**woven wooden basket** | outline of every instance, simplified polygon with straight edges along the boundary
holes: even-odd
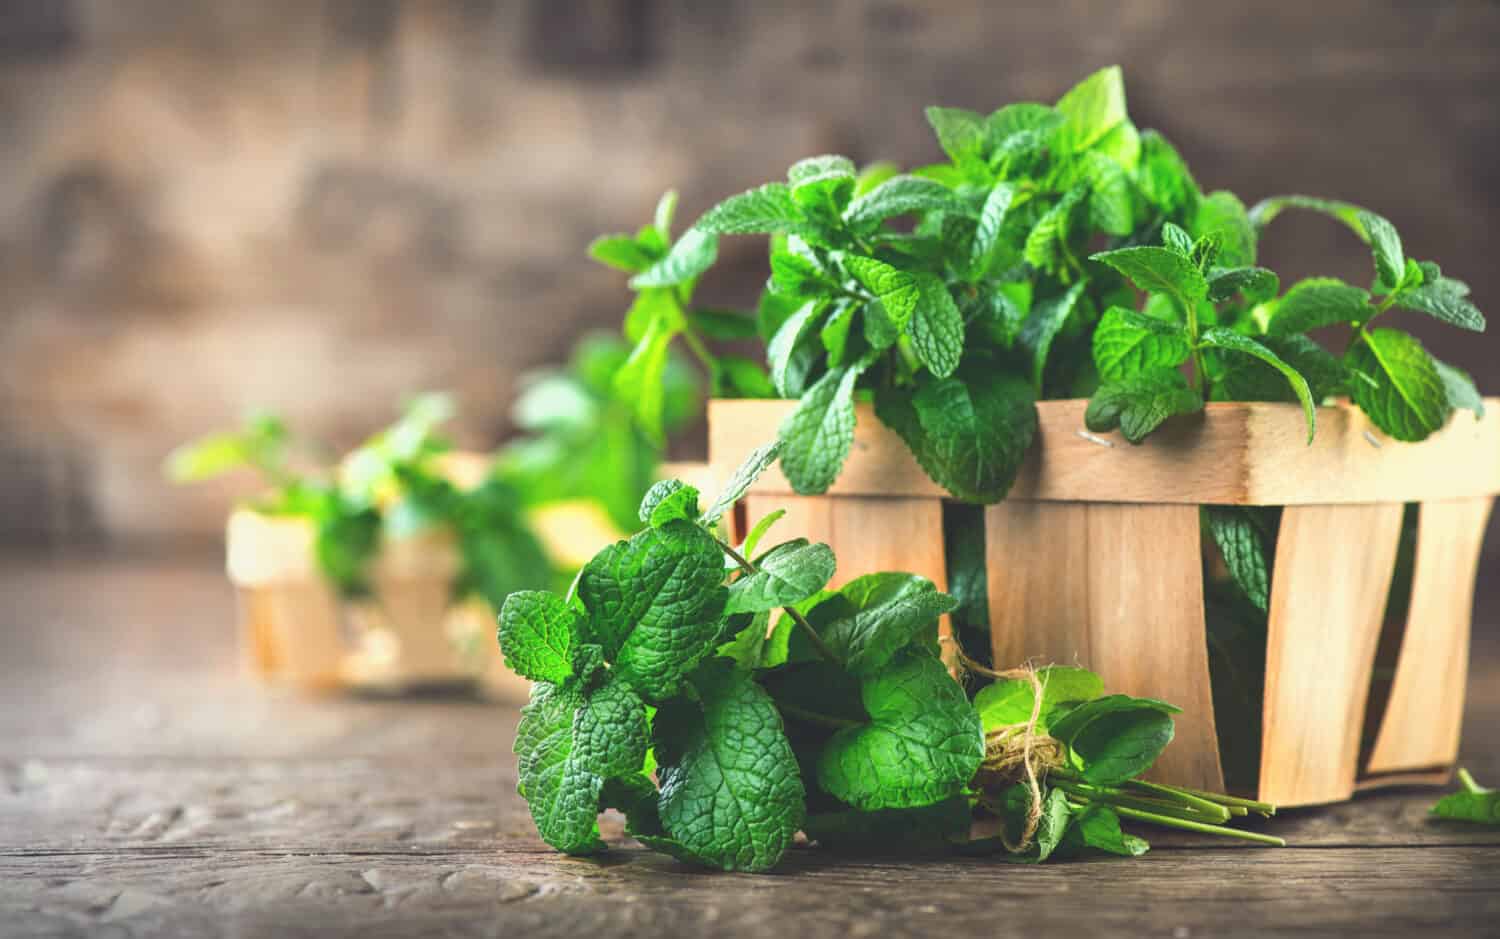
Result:
[[[1078,663],[1099,672],[1110,690],[1167,700],[1182,707],[1175,738],[1153,772],[1160,781],[1212,790],[1225,788],[1207,653],[1200,505],[1284,505],[1272,578],[1258,784],[1240,787],[1261,799],[1289,806],[1336,802],[1375,785],[1446,782],[1457,754],[1466,675],[1472,600],[1483,533],[1500,480],[1500,399],[1489,399],[1485,419],[1460,411],[1446,428],[1418,445],[1391,441],[1349,405],[1319,408],[1317,438],[1308,446],[1302,412],[1294,404],[1211,403],[1201,417],[1175,419],[1140,446],[1084,431],[1084,401],[1042,402],[1038,441],[1006,502],[985,509],[991,640],[996,663]],[[797,496],[777,469],[765,474],[744,500],[749,519],[779,507],[789,512],[777,529],[831,544],[844,579],[875,570],[906,569],[946,584],[941,489],[926,476],[897,436],[861,405],[853,449],[840,477],[825,496]],[[721,477],[755,447],[771,439],[795,401],[713,401],[709,409],[710,465]],[[1406,502],[1419,504],[1415,572],[1406,622],[1387,625],[1385,612]],[[1379,678],[1381,710],[1365,728],[1379,645],[1393,648],[1394,673]]]

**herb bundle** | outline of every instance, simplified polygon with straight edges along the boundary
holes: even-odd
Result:
[[[1013,103],[988,115],[934,106],[926,114],[948,161],[899,175],[882,166],[861,174],[844,156],[818,156],[794,164],[785,177],[715,205],[668,249],[665,224],[595,242],[594,256],[632,272],[638,294],[625,328],[636,347],[619,383],[639,393],[641,418],[655,427],[654,376],[672,338],[682,336],[715,378],[715,393],[763,394],[762,379],[739,359],[714,360],[701,337],[757,333],[766,344],[771,389],[800,403],[780,428],[782,470],[799,493],[822,493],[838,475],[852,444],[856,397],[873,396],[877,416],[900,435],[927,473],[958,500],[989,504],[1004,498],[1036,433],[1038,398],[1089,397],[1086,424],[1139,442],[1169,418],[1202,409],[1205,401],[1290,401],[1302,404],[1312,436],[1317,403],[1347,395],[1396,440],[1421,440],[1441,427],[1457,407],[1481,412],[1483,404],[1467,374],[1432,357],[1414,337],[1385,324],[1392,310],[1414,311],[1475,332],[1486,326],[1463,283],[1409,256],[1390,221],[1348,203],[1298,196],[1269,199],[1249,210],[1229,191],[1203,191],[1173,146],[1155,131],[1138,131],[1127,114],[1121,70],[1109,67],[1090,76],[1053,104]],[[1372,253],[1375,273],[1368,287],[1318,276],[1283,289],[1278,274],[1257,265],[1257,244],[1266,227],[1287,208],[1323,212],[1347,226]],[[770,278],[753,319],[687,309],[693,288],[716,259],[718,236],[770,234]],[[1307,334],[1329,327],[1345,331],[1344,347],[1330,352]]]
[[[596,817],[605,807],[624,811],[630,836],[678,858],[721,869],[761,871],[776,865],[799,831],[830,848],[898,844],[908,850],[950,845],[1029,862],[1090,850],[1139,855],[1147,843],[1120,831],[1120,818],[1277,843],[1275,839],[1222,827],[1232,816],[1270,806],[1137,781],[1172,738],[1174,706],[1103,692],[1098,678],[1080,669],[1051,669],[989,685],[973,703],[942,662],[935,623],[956,604],[922,577],[903,573],[869,573],[830,591],[837,563],[829,546],[798,539],[764,549],[760,543],[780,513],[757,522],[738,548],[722,539],[718,522],[778,454],[774,445],[755,452],[708,509],[700,511],[698,491],[676,480],[655,485],[639,508],[644,531],[604,549],[584,567],[566,596],[528,590],[509,596],[500,613],[499,641],[508,666],[536,683],[516,734],[519,786],[544,841],[563,852],[586,855],[603,849]],[[1000,825],[1000,835],[969,840],[976,812]]]

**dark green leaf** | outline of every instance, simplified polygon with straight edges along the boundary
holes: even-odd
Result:
[[[767,359],[770,366],[770,379],[777,392],[784,397],[797,397],[802,394],[809,373],[819,356],[819,345],[814,339],[826,306],[814,301],[808,301],[780,326],[767,345]]]
[[[676,479],[658,481],[648,490],[640,506],[639,515],[640,521],[654,528],[676,520],[691,521],[697,519],[699,490]]]
[[[848,256],[843,263],[851,275],[879,299],[886,314],[898,330],[904,330],[910,321],[921,298],[916,276],[875,259],[859,256]]]
[[[1139,443],[1170,417],[1200,411],[1204,405],[1201,396],[1189,387],[1183,375],[1176,370],[1162,370],[1102,384],[1090,401],[1085,414],[1085,423],[1090,431],[1105,432],[1118,428],[1130,443]]]
[[[1148,770],[1173,737],[1174,725],[1171,715],[1180,709],[1163,702],[1120,695],[1112,695],[1080,704],[1052,724],[1051,734],[1069,746],[1083,779],[1098,785],[1114,785],[1134,778]]]
[[[1258,341],[1223,327],[1211,327],[1201,332],[1200,341],[1202,346],[1253,357],[1277,370],[1284,376],[1303,408],[1308,430],[1308,441],[1312,440],[1316,424],[1315,406],[1308,383],[1298,371]]]
[[[1356,217],[1371,247],[1375,266],[1380,283],[1392,290],[1402,282],[1406,266],[1401,240],[1394,226],[1385,217],[1360,209]]]
[[[987,197],[979,217],[968,260],[968,268],[976,276],[982,276],[986,270],[1001,236],[1007,213],[1014,199],[1015,186],[1002,182],[996,184]]]
[[[778,546],[757,563],[758,572],[740,577],[730,585],[726,613],[760,612],[797,603],[818,593],[832,578],[836,565],[832,550],[825,544],[811,544],[801,540]]]
[[[1033,389],[1039,394],[1054,340],[1074,314],[1084,294],[1086,283],[1081,281],[1064,292],[1035,302],[1018,338],[1021,344],[1030,353]]]
[[[933,275],[920,275],[917,280],[919,299],[913,314],[909,329],[913,348],[919,360],[938,378],[948,377],[957,368],[962,354],[964,341],[964,325],[962,316],[944,283]]]
[[[1230,298],[1236,293],[1241,293],[1247,302],[1253,305],[1273,298],[1279,290],[1280,284],[1279,276],[1274,272],[1260,267],[1239,267],[1216,270],[1208,279],[1208,299],[1216,303]]]
[[[888,218],[914,213],[937,212],[968,212],[968,206],[952,190],[938,182],[914,176],[895,176],[851,202],[845,214],[845,220],[854,229],[869,230]]]
[[[1185,328],[1123,307],[1113,307],[1105,312],[1094,332],[1092,343],[1094,362],[1101,378],[1106,381],[1125,379],[1148,371],[1177,368],[1192,355]]]
[[[1138,246],[1118,249],[1091,255],[1091,259],[1105,264],[1117,270],[1143,291],[1165,293],[1177,299],[1183,310],[1207,296],[1208,286],[1203,274],[1188,258],[1170,249],[1151,246]]]
[[[755,318],[737,311],[699,308],[690,311],[688,318],[693,328],[710,339],[729,341],[753,339],[757,336],[757,326]]]
[[[801,494],[816,494],[826,491],[841,471],[853,442],[855,415],[853,403],[853,388],[863,368],[852,366],[832,369],[804,394],[796,407],[781,424],[778,436],[781,443],[781,468],[794,490]]]
[[[809,618],[829,647],[848,671],[857,676],[869,676],[886,667],[897,653],[925,634],[935,638],[938,617],[951,611],[956,605],[952,597],[938,591],[931,581],[916,575],[901,573],[878,573],[860,576],[836,591],[841,602],[830,601],[819,605]],[[793,641],[800,649],[805,638],[798,636]]]
[[[1332,325],[1363,322],[1373,311],[1369,304],[1369,292],[1334,278],[1316,277],[1300,281],[1275,303],[1266,331],[1273,336],[1283,336]]]
[[[572,675],[572,647],[581,623],[579,613],[554,594],[540,591],[518,591],[507,596],[500,614],[499,642],[507,667],[521,676],[533,681],[560,684]]]
[[[1359,381],[1351,383],[1351,392],[1355,401],[1381,430],[1398,440],[1420,441],[1442,427],[1450,413],[1447,389],[1433,359],[1416,339],[1398,330],[1380,329],[1362,333],[1362,339],[1351,348],[1345,359],[1347,366],[1374,378],[1374,385]]]
[[[1218,548],[1231,577],[1254,606],[1263,612],[1268,609],[1270,590],[1270,575],[1266,549],[1259,530],[1247,510],[1239,507],[1223,506],[1204,506],[1203,512],[1210,534]]]
[[[1500,825],[1500,790],[1486,788],[1479,785],[1465,768],[1458,771],[1462,791],[1445,796],[1431,808],[1431,814],[1440,818],[1494,825]]]
[[[1487,326],[1484,316],[1467,297],[1468,288],[1459,281],[1441,277],[1432,282],[1400,291],[1396,299],[1396,305],[1401,308],[1421,312],[1454,326],[1476,332],[1483,332]]]

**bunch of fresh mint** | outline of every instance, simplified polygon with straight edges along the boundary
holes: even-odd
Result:
[[[949,161],[897,176],[886,166],[862,174],[843,156],[819,156],[796,163],[785,178],[730,198],[710,210],[669,249],[661,223],[633,239],[618,237],[595,243],[595,256],[634,272],[638,297],[626,330],[639,343],[620,382],[638,391],[647,424],[656,407],[650,382],[672,337],[683,336],[715,375],[751,373],[740,359],[717,364],[697,334],[759,335],[766,343],[770,382],[778,396],[800,400],[780,430],[783,470],[799,493],[823,492],[839,474],[851,446],[857,396],[873,395],[877,416],[900,435],[929,475],[959,500],[989,504],[1003,499],[1035,434],[1038,398],[1091,397],[1086,423],[1138,442],[1169,417],[1200,410],[1205,400],[1300,401],[1313,431],[1314,405],[1335,396],[1350,396],[1383,431],[1400,440],[1421,440],[1443,425],[1455,408],[1483,408],[1469,376],[1433,358],[1413,336],[1373,322],[1392,310],[1415,311],[1476,332],[1485,324],[1463,284],[1408,256],[1388,220],[1345,203],[1301,197],[1272,198],[1249,211],[1230,191],[1203,192],[1172,145],[1154,131],[1138,131],[1127,114],[1121,72],[1109,67],[1085,79],[1054,104],[1015,103],[987,115],[935,106],[926,114]],[[1309,278],[1282,292],[1278,275],[1255,264],[1261,231],[1286,207],[1325,212],[1347,225],[1374,253],[1375,277],[1369,289],[1328,278]],[[686,311],[695,281],[714,263],[719,235],[771,234],[770,278],[754,319]],[[1348,344],[1335,355],[1308,338],[1308,330],[1346,326]],[[715,389],[755,395],[759,377]]]
[[[762,550],[760,543],[781,512],[756,523],[738,548],[721,539],[719,521],[777,455],[774,445],[757,451],[706,511],[695,488],[674,480],[655,485],[639,508],[644,531],[604,549],[584,567],[566,596],[528,590],[510,595],[502,608],[498,638],[508,666],[536,683],[516,734],[519,786],[544,841],[563,852],[585,855],[603,849],[596,817],[607,807],[625,812],[629,834],[651,847],[688,861],[730,870],[767,870],[778,862],[800,830],[824,845],[917,848],[958,845],[983,852],[1001,843],[1006,858],[1040,862],[1057,851],[1093,849],[1139,855],[1146,843],[1120,833],[1120,814],[1153,823],[1273,841],[1220,827],[1233,814],[1271,807],[1136,782],[1172,737],[1171,705],[1121,696],[1100,697],[1099,679],[1079,669],[1044,670],[1037,679],[1045,697],[1032,722],[1032,683],[991,685],[972,704],[941,658],[936,623],[955,603],[922,577],[903,573],[870,573],[829,591],[836,560],[828,546],[799,539]],[[1012,836],[969,842],[970,822],[989,812]],[[1025,743],[1021,762],[997,756],[990,744]]]

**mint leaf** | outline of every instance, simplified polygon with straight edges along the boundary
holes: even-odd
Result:
[[[1176,415],[1196,412],[1203,408],[1202,397],[1187,384],[1185,377],[1176,370],[1158,370],[1102,384],[1091,399],[1085,413],[1085,425],[1093,432],[1106,432],[1118,428],[1129,442],[1137,444],[1169,418]]]
[[[830,284],[820,267],[809,259],[788,250],[772,250],[770,257],[771,279],[777,291],[799,297],[815,297],[821,294]]]
[[[855,165],[849,158],[838,155],[821,155],[802,159],[789,168],[787,175],[789,183],[793,185],[829,176],[856,176],[857,172]]]
[[[1207,296],[1208,288],[1207,282],[1197,266],[1186,257],[1170,249],[1152,246],[1138,246],[1097,253],[1090,256],[1092,260],[1106,264],[1126,276],[1141,291],[1165,293],[1177,300],[1181,311],[1185,311]]]
[[[979,359],[963,365],[957,374],[946,379],[920,378],[916,394],[884,389],[877,392],[876,412],[882,421],[898,433],[929,476],[959,500],[989,504],[1002,500],[1011,486],[1037,431],[1034,391],[1023,381],[996,369]]]
[[[1295,208],[1316,211],[1336,219],[1344,224],[1363,240],[1369,239],[1359,215],[1363,210],[1358,206],[1345,202],[1301,195],[1288,195],[1265,199],[1256,205],[1249,214],[1252,224],[1259,230],[1270,224],[1286,208]]]
[[[1014,200],[1015,188],[1011,183],[999,182],[991,189],[981,210],[968,258],[968,269],[976,278],[984,276],[1000,238],[1008,212]]]
[[[1462,791],[1444,796],[1430,809],[1430,814],[1440,818],[1485,824],[1500,825],[1500,791],[1480,786],[1466,769],[1460,768],[1458,774]]]
[[[1355,217],[1364,230],[1366,239],[1370,244],[1379,283],[1390,289],[1394,289],[1402,282],[1406,266],[1401,240],[1394,226],[1386,218],[1361,209]]]
[[[835,305],[834,313],[829,316],[820,331],[820,338],[828,355],[827,361],[830,367],[837,367],[845,364],[849,350],[849,341],[854,320],[859,308],[856,304],[842,301]]]
[[[1442,427],[1449,414],[1447,389],[1433,359],[1415,338],[1392,328],[1362,332],[1361,339],[1346,354],[1345,361],[1348,366],[1373,378],[1375,383],[1351,382],[1351,392],[1355,401],[1381,430],[1398,440],[1418,442]]]
[[[1180,711],[1178,707],[1159,701],[1116,694],[1086,702],[1071,710],[1053,723],[1050,734],[1068,745],[1083,779],[1098,785],[1114,785],[1134,778],[1149,769],[1174,736],[1174,725],[1171,715]]]
[[[832,369],[804,394],[796,407],[781,423],[778,435],[781,445],[780,456],[782,471],[798,494],[821,494],[834,482],[842,468],[853,442],[855,419],[852,389],[864,368],[859,362],[852,366]]]
[[[606,235],[595,239],[587,248],[589,256],[600,263],[628,273],[635,274],[647,269],[656,261],[655,257],[640,246],[634,237],[627,235]]]
[[[1078,185],[1067,191],[1064,196],[1041,216],[1026,237],[1023,250],[1023,258],[1034,267],[1050,274],[1059,275],[1071,266],[1076,266],[1071,250],[1071,245],[1082,207],[1089,191],[1087,185]]]
[[[1025,864],[1038,864],[1048,860],[1062,843],[1070,826],[1072,814],[1066,795],[1061,789],[1052,789],[1044,795],[1042,813],[1032,845],[1027,851],[1019,854],[1001,853],[998,857],[1008,863]],[[1002,816],[1009,831],[1016,834],[1022,830],[1031,806],[1031,794],[1025,783],[1017,783],[1004,792]]]
[[[1065,118],[1061,133],[1062,144],[1065,150],[1080,151],[1088,148],[1128,118],[1122,73],[1118,66],[1111,66],[1093,73],[1068,91],[1056,104],[1056,110]]]
[[[1257,267],[1239,267],[1216,270],[1208,279],[1208,299],[1216,303],[1230,298],[1236,293],[1241,293],[1249,304],[1258,304],[1275,297],[1280,287],[1279,276],[1270,270]]]
[[[935,637],[938,617],[953,610],[957,603],[951,597],[938,591],[932,582],[917,575],[901,573],[879,573],[861,576],[839,589],[836,594],[813,608],[807,617],[850,674],[867,677],[888,666],[896,654],[924,634]],[[811,648],[802,636],[794,636],[793,643],[806,654]]]
[[[639,512],[640,520],[654,529],[674,520],[695,520],[698,515],[698,489],[675,479],[657,481],[647,492],[642,501]]]
[[[670,343],[681,327],[670,322],[663,316],[652,320],[641,339],[614,377],[614,390],[621,399],[632,403],[636,418],[641,428],[652,441],[664,441],[665,377],[668,363]]]
[[[1266,550],[1259,530],[1247,511],[1240,507],[1220,506],[1204,506],[1203,513],[1208,530],[1219,550],[1232,579],[1256,608],[1263,612],[1269,608],[1270,574]]]
[[[666,256],[630,280],[630,286],[635,289],[675,286],[693,280],[713,265],[717,257],[717,237],[698,229],[691,229],[681,237]]]
[[[658,528],[648,529],[604,549],[585,566],[578,582],[578,595],[588,612],[588,636],[601,645],[614,666],[613,673],[649,700],[661,700],[675,693],[684,676],[710,653],[720,628],[727,596],[721,548],[714,538],[697,524],[673,520]]]
[[[1193,238],[1179,226],[1169,221],[1164,224],[1162,230],[1162,238],[1164,246],[1187,258],[1193,251]]]
[[[818,357],[818,346],[813,340],[820,318],[827,308],[817,301],[808,301],[780,325],[767,344],[767,360],[770,367],[770,379],[777,392],[784,397],[796,397],[803,393],[806,379]]]
[[[769,530],[772,525],[786,515],[786,509],[777,509],[764,516],[755,523],[745,537],[740,549],[740,554],[747,558],[753,558],[760,541]]]
[[[910,321],[921,298],[921,292],[915,276],[876,259],[859,256],[849,256],[844,259],[844,267],[859,283],[871,291],[881,303],[885,312],[898,331],[904,330]]]
[[[1478,391],[1471,377],[1464,371],[1434,358],[1433,362],[1445,388],[1450,407],[1456,409],[1462,408],[1472,411],[1477,418],[1483,416],[1485,408],[1483,398]]]
[[[1256,261],[1256,231],[1242,202],[1232,192],[1216,190],[1200,200],[1188,230],[1196,239],[1216,233],[1220,242],[1219,261],[1226,267],[1253,266]]]
[[[1141,151],[1137,182],[1147,199],[1168,214],[1185,213],[1189,210],[1195,210],[1198,197],[1198,187],[1185,163],[1171,144],[1155,131],[1147,130],[1140,135]]]
[[[989,129],[985,119],[979,114],[962,109],[931,106],[925,109],[925,116],[936,135],[941,148],[958,166],[970,166],[983,161],[989,138]]]
[[[802,210],[793,197],[788,185],[780,183],[770,183],[729,198],[715,206],[703,215],[693,227],[710,234],[800,233],[807,228]]]
[[[1088,202],[1089,213],[1093,226],[1106,233],[1118,236],[1128,235],[1134,230],[1136,215],[1136,189],[1127,173],[1118,162],[1098,151],[1084,154],[1078,165],[1078,172],[1086,182],[1090,191]]]
[[[555,848],[570,854],[590,854],[602,849],[597,823],[604,780],[638,774],[644,765],[647,746],[646,709],[638,696],[621,682],[613,678],[592,693],[545,683],[534,684],[530,703],[523,708],[514,748],[518,759],[518,791],[525,798],[542,839]]]
[[[689,311],[689,319],[693,327],[707,338],[718,340],[731,341],[754,339],[757,335],[756,321],[753,317],[737,311],[700,308]]]
[[[1200,334],[1200,345],[1207,348],[1214,348],[1253,357],[1274,368],[1284,376],[1303,408],[1308,430],[1308,442],[1312,440],[1316,424],[1315,406],[1307,380],[1294,368],[1285,362],[1270,349],[1253,339],[1223,327],[1209,327]]]
[[[498,637],[507,667],[530,681],[560,684],[572,675],[573,641],[579,630],[582,617],[556,594],[538,591],[517,591],[507,596],[501,609]]]
[[[888,668],[860,682],[860,696],[870,720],[861,726],[839,730],[829,741],[817,762],[818,783],[830,794],[856,808],[866,811],[929,805],[957,795],[976,773],[985,749],[978,717],[959,685],[949,675],[940,661],[929,655],[909,651]]]
[[[1396,298],[1395,305],[1401,308],[1421,312],[1454,326],[1476,332],[1486,331],[1485,317],[1467,297],[1468,289],[1462,282],[1447,278],[1438,277],[1435,281],[1400,291]]]
[[[770,619],[768,611],[754,614],[740,614],[731,616],[726,622],[726,631],[732,630],[732,637],[719,646],[714,653],[716,657],[729,659],[742,669],[752,671],[762,667]]]
[[[1118,814],[1107,805],[1092,803],[1076,813],[1058,851],[1059,855],[1073,855],[1081,853],[1088,849],[1129,857],[1139,856],[1149,851],[1149,844],[1143,839],[1122,832]]]
[[[1256,358],[1239,355],[1220,355],[1213,360],[1221,366],[1213,375],[1213,389],[1216,400],[1298,402],[1297,397],[1291,386],[1280,372]],[[1328,397],[1342,392],[1348,377],[1347,369],[1340,361],[1303,333],[1277,337],[1261,337],[1257,340],[1305,378],[1314,401],[1321,401]]]
[[[1315,277],[1300,281],[1275,303],[1267,327],[1268,335],[1283,336],[1332,325],[1364,322],[1372,312],[1367,291],[1333,278]]]
[[[1053,342],[1075,311],[1084,296],[1085,282],[1080,281],[1064,292],[1035,302],[1018,338],[1023,347],[1030,352],[1032,385],[1037,394],[1041,393],[1045,373]]]
[[[871,230],[887,218],[914,213],[937,212],[968,212],[968,207],[952,190],[938,182],[914,176],[898,176],[890,179],[851,202],[844,216],[849,227],[864,231]]]
[[[662,826],[681,850],[699,862],[727,870],[764,871],[776,865],[803,822],[805,793],[794,754],[784,734],[780,717],[769,696],[743,671],[711,666],[693,680],[699,701],[678,697],[662,705],[655,719],[655,743],[661,788],[658,810]]]
[[[745,357],[733,355],[723,355],[718,357],[713,375],[713,394],[720,397],[755,399],[767,399],[776,397],[777,392],[764,368],[757,363]]]
[[[919,275],[916,281],[919,297],[909,328],[913,348],[919,360],[938,378],[948,377],[957,367],[962,354],[964,342],[964,322],[960,312],[943,282],[934,275]]]
[[[660,198],[654,212],[653,219],[653,226],[660,237],[664,241],[669,241],[671,237],[671,229],[679,199],[678,193],[674,190],[668,190]]]
[[[777,546],[756,563],[757,571],[739,578],[730,585],[726,613],[761,612],[795,604],[818,593],[833,577],[836,565],[833,551],[825,544],[810,544],[804,539]]]
[[[974,704],[986,733],[996,729],[1029,722],[1035,702],[1035,692],[1031,682],[1023,679],[1000,679],[982,688],[974,698]],[[1043,688],[1041,713],[1038,722],[1038,732],[1046,733],[1051,717],[1062,707],[1098,698],[1104,691],[1103,682],[1097,675],[1083,668],[1060,666],[1048,666],[1037,670],[1037,677]]]
[[[707,524],[714,524],[735,505],[749,490],[754,483],[776,460],[780,451],[779,441],[774,441],[752,451],[725,483],[709,509],[704,512],[701,520]]]
[[[1153,370],[1180,366],[1191,356],[1191,348],[1184,328],[1117,305],[1106,311],[1095,330],[1092,342],[1093,358],[1100,377],[1106,381],[1122,379]]]

